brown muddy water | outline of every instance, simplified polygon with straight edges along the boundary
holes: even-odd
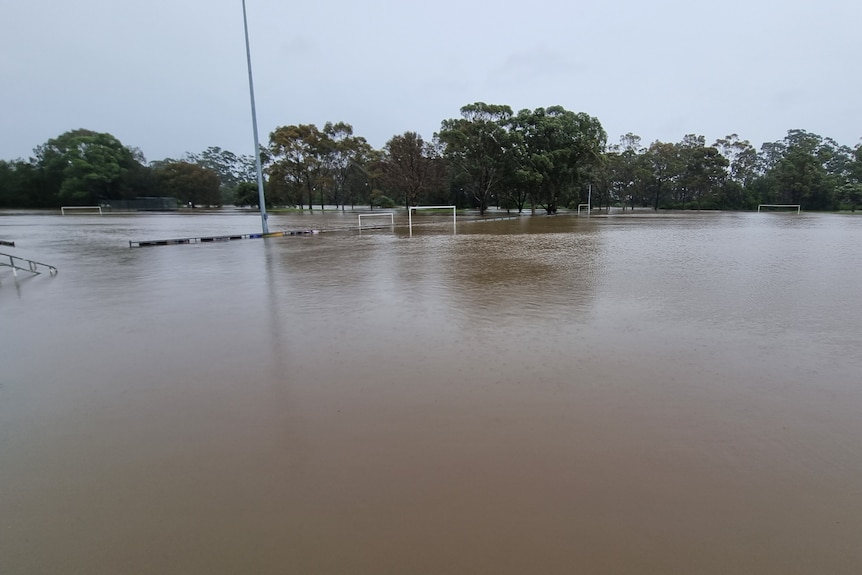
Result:
[[[260,219],[251,214],[65,216],[0,212],[0,238],[18,245],[1,251],[55,265],[59,275],[25,278],[0,270],[0,574],[301,574],[578,573],[603,574],[857,574],[862,564],[862,217],[811,214],[673,214],[580,218],[564,216],[459,224],[456,236],[446,221],[413,229],[332,232],[311,236],[130,249],[127,241],[258,232]],[[354,227],[354,214],[271,216],[272,230]]]

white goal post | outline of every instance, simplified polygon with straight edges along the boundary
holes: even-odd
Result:
[[[99,215],[103,215],[101,206],[61,206],[61,215],[66,215],[66,210],[97,210]]]
[[[760,204],[757,211],[760,213],[762,208],[784,209],[791,210],[795,209],[798,215],[801,211],[801,205],[797,204]],[[771,209],[767,211],[772,211]]]
[[[358,214],[358,226],[361,231],[363,227],[362,222],[363,217],[369,218],[370,217],[390,217],[390,225],[394,227],[394,212],[383,212],[381,213]]]
[[[452,205],[440,205],[438,206],[414,206],[408,208],[409,235],[412,237],[412,214],[414,210],[428,210],[451,209],[453,214],[453,234],[456,233],[456,227],[457,223],[456,216],[456,206]]]
[[[585,208],[587,215],[590,215],[590,204],[584,203],[580,204],[578,204],[577,209],[577,215],[579,215],[580,216],[582,208]]]

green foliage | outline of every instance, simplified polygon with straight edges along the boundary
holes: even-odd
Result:
[[[834,161],[836,154],[840,152],[834,142],[803,130],[790,130],[783,141],[764,144],[760,153],[762,176],[752,185],[759,191],[761,203],[800,204],[805,210],[834,209],[836,202],[837,188],[846,181],[846,174],[830,173],[829,166],[835,167]]]
[[[330,203],[344,207],[347,200],[353,203],[357,194],[356,177],[361,173],[368,174],[366,167],[374,157],[372,148],[363,137],[354,136],[352,126],[343,122],[334,123],[328,122],[324,125],[323,133],[329,138],[323,159],[325,171],[328,177],[324,179],[323,184],[328,184],[327,188]]]
[[[303,207],[307,200],[310,209],[315,198],[319,199],[322,208],[325,202],[343,205],[349,197],[353,201],[357,187],[348,185],[358,169],[366,173],[368,164],[374,156],[371,148],[363,138],[354,136],[351,125],[342,122],[334,123],[329,122],[320,131],[314,124],[283,126],[270,133],[269,153],[271,162],[268,168],[272,190],[286,203]]]
[[[179,162],[168,162],[158,167],[155,171],[161,195],[176,197],[184,205],[189,204],[193,207],[200,206],[221,206],[220,181],[218,174],[213,171],[191,163],[181,161]]]
[[[503,175],[505,171],[505,150],[508,138],[507,127],[512,115],[511,107],[503,105],[492,105],[481,102],[461,107],[461,118],[444,120],[441,125],[441,131],[435,136],[444,147],[443,155],[451,166],[456,183],[465,189],[473,198],[481,213],[485,212],[494,194],[501,192]]]
[[[395,207],[395,202],[389,197],[383,194],[381,190],[376,189],[371,192],[370,199],[369,203],[371,207],[375,206],[386,209],[393,208]]]
[[[575,113],[558,106],[547,108],[538,108],[534,111],[522,110],[512,122],[512,131],[518,134],[515,157],[519,160],[516,171],[517,179],[529,189],[531,202],[544,208],[547,213],[555,213],[560,206],[580,203],[579,192],[583,183],[590,182],[593,171],[599,171],[603,163],[602,153],[606,144],[606,135],[598,119],[583,113]]]
[[[269,152],[271,160],[268,170],[270,186],[274,194],[283,199],[283,204],[304,207],[306,195],[310,209],[313,199],[313,194],[316,187],[323,179],[324,134],[314,125],[295,125],[280,127],[270,134],[270,143]]]
[[[34,149],[35,157],[28,161],[3,162],[0,172],[0,205],[43,208],[64,205],[83,205],[96,204],[104,200],[124,198],[152,191],[153,180],[144,162],[143,154],[138,150],[125,147],[113,135],[81,129],[67,132]]]
[[[433,144],[424,141],[420,134],[413,132],[408,132],[394,136],[386,143],[381,164],[384,183],[388,189],[400,195],[406,208],[428,202],[431,196],[440,195],[445,189],[447,172],[438,150]]]
[[[220,182],[221,203],[234,203],[239,184],[254,181],[256,186],[257,177],[254,157],[250,155],[238,155],[218,147],[210,147],[198,154],[186,153],[185,161],[196,164],[217,174]]]
[[[310,210],[314,201],[318,200],[322,208],[325,203],[344,206],[349,201],[353,204],[360,195],[367,196],[369,187],[378,174],[373,166],[378,156],[364,138],[353,135],[353,128],[345,122],[327,122],[321,131],[313,123],[279,127],[270,134],[268,154],[270,162],[267,170],[270,182],[269,188],[277,199],[278,203],[302,207],[307,203]]]
[[[594,205],[665,208],[754,209],[758,203],[800,203],[805,210],[856,208],[862,184],[862,145],[851,148],[803,130],[790,130],[782,141],[764,143],[759,151],[734,133],[707,146],[704,136],[688,134],[679,143],[654,142],[645,148],[638,136],[628,133],[617,144],[606,148],[606,135],[598,119],[557,106],[512,112],[511,107],[478,102],[462,107],[458,118],[444,120],[433,141],[427,142],[414,132],[393,136],[382,150],[375,150],[345,122],[327,122],[321,130],[311,123],[279,127],[270,134],[269,146],[259,150],[267,175],[267,205],[310,206],[314,202],[344,206],[359,201],[377,205],[393,198],[406,204],[443,203],[467,204],[483,212],[492,204],[520,211],[526,206],[543,207],[548,213],[584,202],[591,190]],[[186,153],[182,162],[170,158],[147,165],[141,150],[124,146],[113,135],[81,129],[64,133],[36,148],[30,160],[0,161],[0,207],[53,207],[163,194],[177,195],[183,203],[258,205],[255,159],[211,146],[199,154]],[[212,192],[213,174],[217,181],[217,194]]]
[[[19,160],[12,162],[0,160],[0,207],[6,208],[29,207],[44,207],[42,206],[33,206],[33,198],[29,196],[28,191],[35,186],[37,176],[32,165]]]
[[[604,156],[604,162],[595,172],[598,193],[594,197],[603,205],[619,204],[624,210],[627,206],[633,208],[636,202],[642,203],[646,186],[650,173],[644,154],[647,150],[642,147],[640,137],[632,133],[628,133],[620,138],[620,143],[611,146]]]
[[[37,165],[45,174],[45,183],[56,192],[57,201],[62,204],[77,205],[95,204],[104,199],[120,198],[121,183],[124,176],[137,161],[133,152],[124,146],[113,135],[81,129],[67,132],[36,149]]]
[[[724,185],[727,175],[728,160],[722,156],[717,147],[705,146],[705,140],[704,136],[687,135],[680,144],[679,149],[682,171],[676,189],[676,199],[681,205],[682,210],[692,203],[697,209],[718,207],[721,197],[721,191]]]
[[[452,166],[455,186],[471,195],[480,211],[484,212],[495,197],[500,205],[523,209],[528,201],[534,206],[541,206],[549,213],[555,213],[559,207],[578,202],[581,189],[589,183],[593,172],[602,166],[606,135],[597,119],[582,113],[571,112],[559,106],[520,111],[515,117],[508,106],[490,105],[481,102],[461,108],[462,118],[445,120],[437,137],[445,147],[444,156]]]
[[[260,201],[258,184],[255,182],[242,182],[237,185],[233,198],[234,205],[241,207],[259,207]],[[265,196],[268,208],[271,206],[270,199],[265,189]]]

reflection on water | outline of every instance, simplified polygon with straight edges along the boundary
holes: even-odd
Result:
[[[15,280],[0,269],[0,517],[3,572],[172,573],[589,572],[602,573],[853,573],[862,563],[858,535],[862,530],[861,308],[858,304],[862,219],[830,215],[708,214],[577,218],[560,216],[461,224],[455,237],[445,222],[406,229],[353,232],[354,214],[272,215],[270,229],[344,229],[316,236],[131,249],[127,241],[255,232],[260,219],[252,214],[93,216],[0,215],[0,237],[18,243],[13,253],[58,266],[59,276]]]

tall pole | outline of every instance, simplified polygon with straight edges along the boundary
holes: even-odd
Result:
[[[260,151],[255,102],[248,30],[246,8],[245,0],[242,0],[244,28],[249,84],[254,143],[254,151],[259,197],[259,205],[261,216],[262,232],[265,234],[269,233],[267,222],[268,217],[266,212]]]

